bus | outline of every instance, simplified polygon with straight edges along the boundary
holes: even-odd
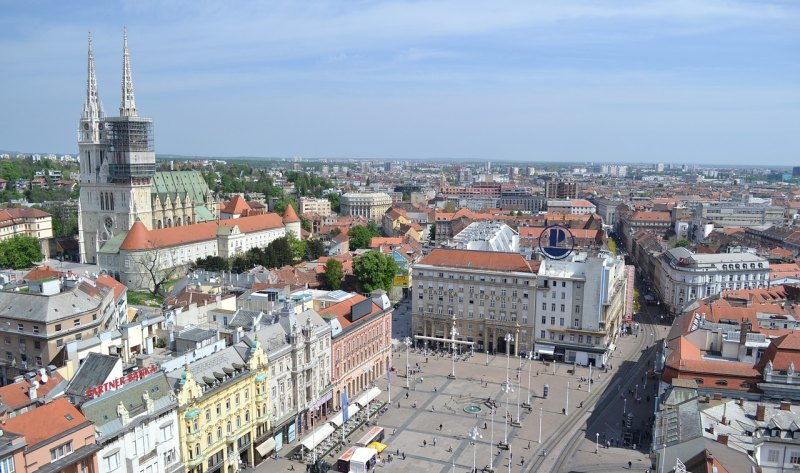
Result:
[[[336,471],[343,473],[349,473],[350,469],[350,461],[355,451],[360,447],[354,446],[348,449],[345,453],[340,456],[336,464]]]
[[[382,442],[384,438],[385,433],[383,427],[375,426],[370,429],[357,443],[356,441],[356,446],[363,447],[367,446],[373,442]]]

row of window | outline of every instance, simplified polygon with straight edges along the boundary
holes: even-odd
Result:
[[[488,278],[489,282],[501,282],[504,284],[513,284],[517,285],[521,284],[529,286],[530,280],[526,279],[521,280],[518,278],[497,278],[493,276]],[[470,275],[466,278],[463,274],[459,274],[457,279],[453,274],[447,274],[447,279],[471,280],[478,280],[482,282],[487,282],[487,277],[482,275],[476,279],[476,275]],[[428,276],[440,279],[445,279],[445,273],[441,272],[436,273],[432,272],[418,271],[417,276],[420,277]]]
[[[590,335],[586,335],[578,334],[577,337],[577,343],[582,343],[600,345],[602,341],[602,337],[594,337]],[[541,329],[540,334],[540,339],[545,339],[556,340],[556,334],[558,341],[565,341],[565,334],[561,333],[557,334],[553,332],[549,332]],[[576,342],[576,334],[569,334],[569,342]]]
[[[580,328],[580,319],[575,317],[573,328]],[[559,320],[559,326],[565,326],[565,317],[560,317]],[[547,323],[547,317],[542,315],[541,320],[541,324],[546,325]],[[550,317],[550,324],[555,326],[556,322],[556,317]],[[576,306],[576,311],[579,311],[579,306]]]

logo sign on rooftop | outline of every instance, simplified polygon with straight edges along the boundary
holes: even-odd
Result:
[[[554,260],[560,260],[565,258],[571,254],[575,246],[575,240],[573,235],[567,227],[560,225],[551,225],[544,228],[538,239],[538,246],[540,251],[546,258]]]

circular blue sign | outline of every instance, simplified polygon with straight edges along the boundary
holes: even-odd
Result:
[[[567,227],[560,225],[551,225],[544,228],[538,239],[538,246],[540,251],[547,259],[560,260],[569,256],[574,249],[575,245],[575,239],[573,235]]]

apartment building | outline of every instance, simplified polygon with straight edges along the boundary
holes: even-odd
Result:
[[[660,258],[660,267],[656,269],[654,285],[667,309],[673,313],[681,312],[685,306],[697,299],[712,296],[726,290],[752,289],[769,287],[770,266],[768,260],[754,254],[744,253],[696,254],[685,248],[680,247],[671,249],[663,253]]]
[[[465,349],[487,350],[502,353],[508,349],[511,354],[533,350],[536,283],[539,262],[528,262],[521,254],[449,249],[435,249],[414,266],[414,284],[412,298],[412,330],[416,343],[420,346],[450,348],[450,340],[455,339]],[[513,341],[506,345],[506,335],[512,335]]]
[[[624,319],[626,293],[634,288],[628,288],[624,261],[606,252],[598,252],[594,257],[581,252],[563,261],[543,260],[539,266],[535,314],[536,324],[535,353],[540,357],[585,365],[604,366],[610,353],[610,349]]]
[[[39,239],[42,252],[45,258],[49,258],[49,242],[54,236],[51,215],[41,210],[30,208],[10,208],[8,209],[0,209],[0,240],[4,240],[17,236],[30,236]]]
[[[326,199],[308,198],[305,197],[300,199],[300,214],[311,213],[315,213],[324,217],[330,216],[332,212],[330,200]]]

